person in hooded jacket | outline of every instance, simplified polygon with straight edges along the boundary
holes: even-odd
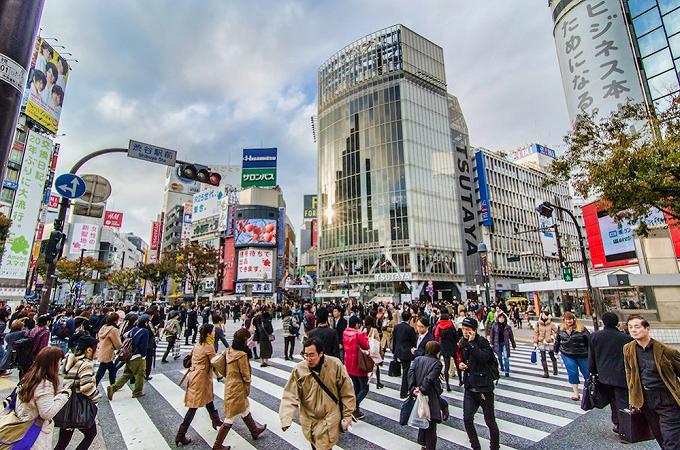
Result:
[[[166,349],[161,359],[161,363],[168,363],[167,358],[170,352],[174,350],[175,344],[181,332],[181,326],[179,320],[179,311],[170,311],[168,315],[168,319],[165,324],[163,331],[167,344]],[[176,354],[173,359],[177,360],[180,354]]]
[[[75,387],[75,392],[82,394],[87,397],[95,403],[100,400],[101,395],[97,388],[96,380],[93,361],[98,344],[97,339],[91,336],[83,336],[75,343],[74,352],[67,355],[61,371],[64,378],[64,383],[72,382]],[[97,428],[94,416],[91,422],[87,428],[78,429],[84,436],[82,441],[77,445],[76,450],[84,450],[88,449],[96,436],[97,432]],[[74,429],[60,428],[58,442],[53,450],[65,450],[73,437]]]
[[[97,349],[97,359],[100,363],[96,375],[96,384],[97,386],[108,369],[109,374],[109,383],[114,385],[116,377],[115,351],[119,350],[122,344],[120,332],[117,326],[119,316],[115,313],[109,313],[105,318],[105,323],[100,329],[98,334],[99,342]]]
[[[557,331],[557,327],[551,320],[544,310],[542,311],[537,322],[534,335],[533,342],[536,347],[540,352],[541,362],[543,370],[543,378],[549,378],[549,373],[546,356],[546,352],[548,353],[552,362],[553,375],[558,375],[558,368],[554,350],[554,344]]]
[[[365,418],[364,413],[360,411],[359,407],[361,402],[367,395],[369,391],[368,373],[362,371],[358,366],[358,353],[363,350],[369,351],[370,347],[367,335],[359,331],[362,321],[356,316],[351,316],[349,320],[349,324],[343,333],[343,346],[345,350],[345,357],[344,362],[348,373],[352,381],[356,398],[356,406],[353,415],[357,420]]]
[[[450,383],[449,382],[450,375],[451,357],[455,358],[459,336],[454,322],[450,320],[448,313],[443,313],[440,320],[435,327],[434,332],[435,341],[440,342],[440,352],[444,362],[444,372],[447,392],[451,391]],[[454,358],[454,365],[456,363]]]
[[[241,417],[251,433],[252,438],[256,439],[265,431],[267,427],[256,422],[249,410],[249,398],[251,383],[251,369],[247,354],[247,341],[251,333],[245,328],[241,328],[234,333],[232,344],[228,349],[226,358],[227,362],[224,386],[224,420],[218,431],[212,450],[230,450],[230,446],[223,446],[224,441],[236,418]]]
[[[510,367],[510,346],[511,344],[513,349],[516,349],[516,345],[512,328],[509,324],[507,314],[501,311],[501,312],[497,314],[495,323],[492,325],[490,333],[490,343],[493,347],[499,361],[500,369],[504,371],[505,377],[509,377]]]
[[[412,395],[417,395],[421,393],[427,396],[430,413],[429,427],[426,429],[419,429],[417,442],[421,445],[423,449],[430,450],[436,449],[437,436],[436,429],[437,424],[448,418],[447,414],[443,412],[442,406],[446,402],[441,398],[442,390],[441,382],[439,378],[442,368],[442,364],[439,359],[440,345],[437,341],[429,341],[425,346],[424,355],[416,357],[412,364],[410,365],[407,377],[410,391]]]

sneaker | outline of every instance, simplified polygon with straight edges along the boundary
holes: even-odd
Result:
[[[510,376],[511,375],[507,372],[506,371],[505,376],[506,378]]]
[[[361,420],[365,418],[365,414],[361,411],[362,410],[356,409],[352,414],[355,419],[360,420]]]
[[[110,384],[108,387],[107,385],[107,396],[109,401],[112,401],[114,393],[112,384],[111,386]]]

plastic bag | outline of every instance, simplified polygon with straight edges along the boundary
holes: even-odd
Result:
[[[415,404],[414,405],[409,416],[408,425],[415,428],[424,429],[428,428],[430,424],[428,419],[419,417],[419,412],[421,405],[423,401],[427,402],[427,398],[423,394],[419,394],[416,398]],[[428,409],[429,412],[429,406]]]
[[[429,401],[428,397],[422,394],[419,394],[419,397],[422,397],[420,404],[419,402],[418,416],[421,418],[426,419],[429,421],[431,418],[430,414]]]

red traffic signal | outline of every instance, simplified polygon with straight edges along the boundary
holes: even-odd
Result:
[[[221,175],[215,172],[211,172],[208,167],[191,164],[183,164],[178,169],[178,175],[182,178],[207,184],[214,186],[219,186],[221,179]]]

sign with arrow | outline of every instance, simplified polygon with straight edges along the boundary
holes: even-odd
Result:
[[[59,176],[55,181],[55,187],[58,193],[64,197],[71,199],[80,198],[85,192],[85,184],[84,180],[75,174],[67,173]]]

